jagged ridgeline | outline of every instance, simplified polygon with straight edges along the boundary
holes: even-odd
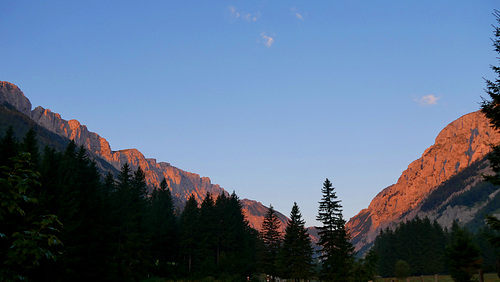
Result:
[[[18,139],[22,138],[30,128],[35,128],[41,147],[46,145],[60,151],[64,149],[71,139],[79,146],[83,146],[94,160],[103,174],[109,171],[116,175],[126,162],[134,172],[140,166],[144,171],[148,187],[158,187],[164,177],[171,190],[175,205],[179,208],[183,208],[188,198],[193,194],[198,203],[202,202],[207,192],[216,195],[224,194],[229,196],[229,193],[217,184],[212,184],[208,177],[202,177],[198,174],[185,171],[165,162],[158,162],[152,158],[146,158],[138,149],[129,149],[114,151],[106,140],[97,134],[88,130],[86,126],[75,120],[65,120],[58,114],[40,106],[32,110],[31,102],[17,86],[8,82],[0,81],[0,129],[0,133],[4,134],[7,127],[12,126]],[[257,201],[243,199],[242,202],[245,215],[249,222],[250,226],[256,229],[260,229],[267,208]],[[287,217],[278,212],[282,227],[286,226]]]
[[[351,232],[356,249],[362,252],[369,248],[380,231],[388,227],[395,228],[398,224],[418,217],[423,218],[428,217],[431,221],[435,220],[444,227],[450,227],[455,219],[461,224],[476,228],[484,224],[484,213],[498,213],[500,209],[499,196],[499,189],[483,181],[482,175],[491,173],[486,156],[491,150],[491,144],[500,144],[500,134],[490,126],[489,121],[482,113],[478,111],[463,116],[447,125],[437,136],[434,144],[425,150],[420,158],[412,162],[402,174],[396,183],[384,189],[373,199],[368,208],[363,210],[346,224]]]

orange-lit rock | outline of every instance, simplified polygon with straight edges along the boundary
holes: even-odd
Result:
[[[31,111],[31,104],[17,86],[8,82],[0,82],[0,102],[7,102],[23,113],[30,117],[39,125],[61,136],[75,141],[78,146],[83,146],[95,156],[104,160],[118,170],[127,162],[134,172],[139,166],[144,170],[147,182],[151,186],[158,187],[163,178],[166,179],[171,190],[176,205],[181,208],[192,193],[200,204],[208,192],[216,196],[222,193],[229,194],[217,184],[212,184],[210,178],[182,170],[165,162],[158,162],[154,159],[145,157],[138,149],[128,149],[116,151],[112,151],[109,142],[97,134],[89,131],[87,127],[76,120],[63,120],[60,115],[40,106]],[[259,229],[267,209],[261,204],[255,201],[242,200],[244,212],[248,219],[251,227]],[[279,217],[285,227],[287,218],[279,213]]]
[[[472,112],[452,122],[441,131],[435,140],[435,144],[425,150],[422,157],[412,162],[399,178],[396,184],[390,186],[381,191],[371,202],[368,208],[361,211],[348,221],[347,225],[357,249],[372,242],[381,230],[393,224],[417,215],[415,211],[429,193],[443,182],[475,161],[481,159],[492,150],[490,145],[500,143],[500,134],[490,127],[488,119],[480,112]]]
[[[22,91],[15,85],[11,83],[4,81],[0,81],[0,104],[7,103],[13,106],[20,112],[30,117],[31,115],[31,106],[32,108],[31,102],[27,99]]]

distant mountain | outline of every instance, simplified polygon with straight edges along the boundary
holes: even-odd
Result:
[[[424,151],[422,157],[412,162],[402,174],[396,183],[382,190],[371,202],[368,208],[362,210],[347,223],[347,228],[351,231],[352,240],[357,250],[363,251],[372,244],[381,229],[395,226],[400,222],[412,219],[416,217],[428,217],[432,220],[437,220],[442,226],[450,227],[454,219],[458,220],[462,225],[477,226],[482,224],[484,213],[497,213],[500,209],[500,199],[499,188],[484,182],[482,175],[491,173],[486,156],[491,150],[491,144],[500,144],[500,134],[490,127],[489,121],[482,113],[478,111],[463,116],[446,126],[438,135],[433,145]]]
[[[78,146],[83,145],[90,153],[96,161],[102,172],[109,171],[115,173],[120,170],[124,163],[128,163],[134,171],[140,166],[144,170],[149,187],[158,187],[164,177],[172,191],[176,206],[182,208],[192,193],[199,203],[203,200],[207,192],[217,196],[222,193],[229,194],[223,188],[216,184],[212,184],[208,177],[201,177],[197,174],[185,171],[165,162],[158,162],[152,158],[146,158],[138,149],[129,149],[113,151],[107,141],[96,133],[90,131],[77,120],[65,120],[58,114],[39,106],[32,110],[31,102],[17,86],[8,82],[0,81],[0,104],[4,105],[0,109],[0,127],[5,133],[5,128],[11,125],[15,128],[20,138],[32,127],[34,126],[42,143],[60,150],[66,146],[70,140],[74,140]],[[245,215],[249,221],[251,227],[259,230],[268,208],[256,201],[244,199],[242,203]],[[278,212],[279,218],[284,228],[288,219],[282,214]]]

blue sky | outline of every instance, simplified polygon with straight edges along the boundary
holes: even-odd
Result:
[[[113,150],[136,148],[148,156],[209,178],[230,192],[234,190],[240,197],[257,200],[288,215],[294,202],[298,203],[307,225],[314,225],[323,182],[327,177],[332,181],[344,206],[344,216],[348,219],[367,206],[373,197],[384,188],[396,182],[401,173],[430,146],[441,129],[461,115],[478,110],[484,86],[483,77],[494,78],[488,65],[496,63],[491,40],[494,8],[499,9],[497,1],[359,1],[353,0],[309,1],[25,1],[1,0],[0,5],[0,79],[17,84],[36,107],[40,105],[61,114],[64,119],[76,119],[109,141]]]

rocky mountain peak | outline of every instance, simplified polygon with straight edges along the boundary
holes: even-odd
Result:
[[[15,85],[9,82],[4,81],[0,81],[0,103],[7,103],[13,106],[20,112],[30,117],[31,115],[31,108],[32,106],[30,101],[25,96],[23,92]]]
[[[87,127],[76,120],[65,120],[57,113],[39,106],[31,112],[31,104],[18,87],[8,82],[0,82],[0,102],[6,102],[29,117],[39,125],[60,136],[75,141],[76,145],[85,147],[94,157],[102,160],[118,170],[127,162],[134,172],[139,166],[145,173],[146,181],[150,186],[159,187],[160,182],[165,178],[171,190],[176,206],[182,208],[189,196],[193,195],[200,204],[208,192],[216,197],[222,193],[228,194],[223,188],[216,184],[212,184],[210,178],[182,170],[166,162],[158,162],[152,158],[146,158],[138,149],[128,149],[112,151],[109,142],[96,133],[89,131]],[[259,229],[267,209],[261,203],[250,200],[242,200],[243,210],[253,228]],[[288,219],[283,215],[278,213],[283,226],[285,226]]]
[[[446,126],[438,135],[433,145],[426,149],[420,158],[412,162],[399,178],[397,183],[386,188],[377,195],[371,202],[368,208],[363,210],[351,219],[347,225],[357,249],[372,242],[380,231],[390,225],[401,221],[408,213],[417,208],[431,191],[450,178],[474,162],[483,158],[491,151],[491,144],[500,144],[500,134],[490,127],[489,121],[481,112],[477,111],[463,116]]]

